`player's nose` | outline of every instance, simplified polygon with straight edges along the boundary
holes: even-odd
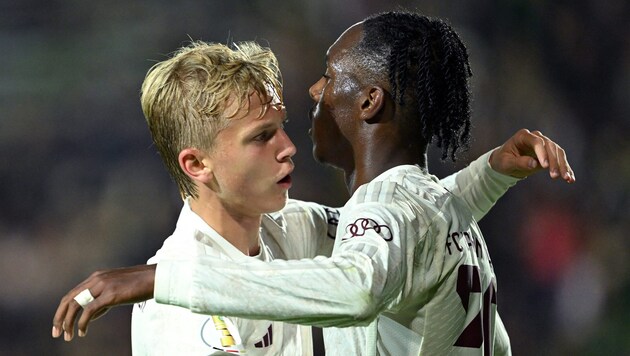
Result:
[[[280,134],[280,139],[282,144],[282,148],[279,153],[277,158],[279,162],[283,162],[292,157],[296,154],[297,148],[289,137],[284,129],[280,129],[279,136]]]
[[[323,88],[325,79],[326,78],[322,77],[320,79],[309,88],[309,94],[311,98],[315,101],[319,101]]]

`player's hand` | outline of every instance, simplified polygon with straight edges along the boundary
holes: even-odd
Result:
[[[554,179],[561,178],[568,183],[575,183],[575,175],[568,162],[566,156],[564,149],[544,135],[539,131],[535,131],[531,132],[526,129],[521,129],[501,146],[493,151],[490,157],[490,165],[496,171],[503,174],[518,178],[524,178],[542,170],[548,170],[551,178]]]
[[[86,335],[89,322],[105,314],[109,308],[119,305],[135,303],[153,298],[156,265],[138,265],[140,266],[107,270],[95,272],[88,278],[74,288],[63,297],[56,311],[53,321],[52,336],[57,339],[63,332],[65,341],[73,340],[74,332],[74,325],[79,313],[80,317],[77,324],[79,337]],[[74,298],[87,289],[94,299],[82,308]]]

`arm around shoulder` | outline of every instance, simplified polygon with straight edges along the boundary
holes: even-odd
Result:
[[[496,171],[490,165],[490,157],[494,150],[491,150],[478,158],[465,168],[441,180],[441,182],[444,187],[463,200],[473,213],[476,220],[480,220],[494,205],[503,194],[511,187],[517,183],[520,179],[503,174]]]

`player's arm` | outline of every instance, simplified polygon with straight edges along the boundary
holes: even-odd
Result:
[[[196,313],[225,315],[256,319],[272,320],[327,327],[342,327],[367,324],[374,319],[379,312],[399,298],[406,272],[407,260],[415,255],[406,251],[415,247],[417,243],[406,244],[404,229],[408,224],[409,212],[380,203],[364,203],[345,210],[341,218],[337,238],[339,242],[332,257],[319,256],[313,259],[263,262],[254,260],[246,263],[228,263],[203,256],[194,262],[162,261],[157,268],[155,290],[155,298],[157,302],[185,307]]]
[[[270,262],[254,261],[227,264],[223,261],[202,257],[193,262],[163,261],[158,264],[156,276],[155,297],[157,302],[183,307],[197,313],[226,315],[254,319],[272,320],[325,327],[342,327],[367,324],[374,319],[389,297],[394,294],[390,290],[400,287],[395,278],[388,278],[388,272],[393,265],[398,271],[402,265],[399,260],[389,262],[389,252],[401,251],[396,249],[389,250],[386,240],[371,229],[367,229],[361,238],[353,238],[341,242],[332,257],[319,256],[313,259],[291,260],[275,260]]]
[[[201,255],[194,261],[162,261],[156,266],[140,266],[97,273],[72,290],[62,300],[53,319],[53,336],[58,337],[65,331],[65,340],[72,340],[75,320],[79,317],[77,324],[80,336],[85,334],[90,321],[110,307],[146,300],[154,296],[157,302],[184,307],[196,313],[225,315],[257,319],[272,320],[319,326],[342,326],[363,325],[374,319],[380,310],[400,286],[400,278],[391,278],[387,275],[393,267],[398,272],[404,263],[396,258],[401,249],[388,249],[391,235],[382,236],[386,229],[367,229],[360,238],[348,238],[353,232],[350,228],[346,241],[340,244],[339,252],[332,257],[319,256],[314,259],[263,262],[256,260],[244,262],[229,262]],[[73,298],[84,289],[89,289],[95,300],[86,305],[79,318],[81,308]],[[404,213],[399,214],[386,223],[394,233],[400,231],[395,221],[402,221]],[[360,215],[368,218],[374,215],[369,213]],[[390,252],[395,258],[390,259]]]
[[[521,129],[506,141],[503,145],[483,155],[465,168],[456,173],[441,180],[442,184],[453,193],[464,200],[477,220],[481,219],[504,193],[519,180],[546,169],[552,179],[560,178],[571,184],[575,181],[575,176],[567,160],[565,152],[559,145],[538,131],[531,132],[526,129]]]

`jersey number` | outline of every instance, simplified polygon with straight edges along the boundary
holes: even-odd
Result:
[[[492,348],[490,344],[491,316],[492,311],[491,303],[497,305],[497,294],[494,280],[493,279],[483,294],[483,305],[480,311],[470,323],[465,328],[458,338],[454,345],[455,346],[473,348],[480,348],[483,343],[484,346],[484,355],[492,355]],[[461,265],[458,271],[457,292],[461,300],[464,309],[468,314],[470,293],[481,293],[481,280],[478,266],[468,265]]]

